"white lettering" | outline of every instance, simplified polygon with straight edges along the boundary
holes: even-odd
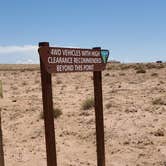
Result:
[[[83,70],[86,71],[93,71],[94,69],[94,65],[83,65]]]
[[[80,50],[68,49],[64,49],[66,50],[62,50],[63,56],[81,56],[81,54]]]
[[[102,63],[101,58],[84,58],[80,57],[82,58],[75,57],[73,61],[75,62],[73,63],[78,63],[82,64],[83,63],[88,63],[86,64],[90,63],[88,64],[92,63],[95,64]]]
[[[51,55],[56,55],[60,56],[62,54],[61,49],[51,49]]]
[[[75,65],[74,68],[75,66],[75,71],[82,71],[82,65]]]
[[[73,62],[73,58],[71,57],[48,57],[48,63],[51,64],[64,64],[64,63],[68,64],[72,64]]]
[[[69,72],[74,71],[74,66],[72,65],[57,65],[57,72]]]

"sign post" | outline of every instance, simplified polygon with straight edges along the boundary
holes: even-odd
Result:
[[[2,129],[1,116],[1,107],[0,110],[0,166],[5,166],[4,156],[3,145],[3,140]],[[0,98],[3,98],[3,91],[2,86],[2,82],[0,79]]]
[[[52,92],[52,85],[51,74],[47,72],[43,61],[41,60],[41,56],[40,58],[40,63],[41,77],[42,89],[43,107],[44,116],[45,130],[46,151],[47,153],[47,166],[57,166],[56,148],[55,139],[54,123],[53,110]],[[45,42],[41,42],[40,44],[39,42],[39,47],[46,48],[46,50],[49,46],[49,43]]]
[[[99,47],[91,49],[69,48],[53,47],[49,47],[49,42],[43,42],[39,44],[39,49],[41,74],[42,87],[43,105],[44,114],[45,128],[46,145],[47,155],[47,166],[57,166],[55,137],[54,126],[53,111],[52,94],[51,73],[79,72],[93,72],[94,86],[95,111],[96,127],[96,134],[97,156],[97,166],[105,166],[105,158],[104,135],[104,123],[103,116],[102,81],[102,70],[105,69],[109,54],[109,50],[103,50]]]
[[[96,135],[97,153],[97,166],[105,166],[105,153],[104,136],[104,129],[103,112],[103,106],[102,89],[102,72],[100,71],[94,71],[93,73],[94,87],[94,91],[95,107],[95,111],[96,129]],[[101,50],[100,46],[92,49],[96,50]]]

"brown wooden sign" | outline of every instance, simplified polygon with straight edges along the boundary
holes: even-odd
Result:
[[[72,72],[77,72],[96,71],[100,71],[104,70],[106,66],[106,62],[108,57],[109,51],[107,50],[102,50],[87,49],[71,48],[51,47],[41,47],[40,49],[39,47],[39,52],[41,59],[43,62],[47,71],[50,73],[57,72],[55,73]],[[102,52],[106,52],[108,54],[102,55],[101,55]]]
[[[43,107],[44,116],[45,130],[46,147],[47,157],[47,166],[57,166],[56,144],[55,139],[54,121],[53,112],[52,86],[51,73],[58,72],[58,73],[69,72],[83,72],[91,71],[93,72],[94,90],[95,109],[96,129],[96,135],[97,157],[97,166],[105,166],[105,157],[104,134],[104,128],[103,109],[102,86],[102,70],[105,69],[108,58],[109,52],[108,50],[103,50],[102,51],[100,47],[96,47],[92,49],[67,48],[50,47],[48,42],[40,42],[39,45],[40,64],[41,76],[42,89]]]

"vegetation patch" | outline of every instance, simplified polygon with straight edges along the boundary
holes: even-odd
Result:
[[[57,80],[56,83],[57,84],[62,84],[62,81],[61,80]]]
[[[105,76],[110,76],[110,73],[105,73]]]
[[[82,104],[82,108],[83,110],[87,110],[93,108],[94,106],[94,98],[90,97],[92,98],[88,98],[84,100]]]
[[[110,103],[108,103],[105,105],[108,110],[112,105],[111,103]]]
[[[53,110],[53,114],[55,119],[62,115],[62,110],[60,108],[56,108],[54,109]]]
[[[123,73],[119,73],[120,76],[125,76],[127,74]]]
[[[62,114],[62,110],[59,108],[54,108],[53,111],[53,115],[56,120],[59,116],[63,115]],[[41,114],[41,118],[44,119],[44,115],[42,111]]]
[[[164,133],[164,129],[158,129],[158,130],[154,132],[154,136],[159,136],[160,137],[166,135]]]
[[[151,76],[156,77],[158,76],[158,73],[152,73]]]
[[[142,68],[144,68],[144,70],[151,69],[160,69],[166,67],[166,63],[108,63],[106,69],[109,70],[122,70],[133,69],[137,70],[141,67]]]
[[[153,105],[166,105],[166,103],[162,98],[158,98],[152,101]]]
[[[146,70],[142,67],[140,65],[140,67],[136,69],[136,73],[139,73],[137,74],[142,73],[146,73]]]

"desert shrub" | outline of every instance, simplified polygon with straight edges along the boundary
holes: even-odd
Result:
[[[53,112],[54,118],[58,118],[61,114],[62,116],[62,110],[60,108],[56,108],[52,110],[54,111]]]
[[[125,76],[127,74],[123,73],[119,73],[120,76]]]
[[[147,63],[146,66],[147,69],[151,69],[156,68],[156,64],[154,63]]]
[[[166,102],[161,98],[156,98],[158,99],[155,99],[151,102],[155,105],[166,105]]]
[[[88,98],[84,100],[82,104],[82,108],[83,110],[87,110],[93,108],[94,106],[94,98],[90,97],[92,98]]]
[[[144,69],[140,69],[135,72],[137,73],[146,73],[146,70]]]
[[[151,76],[155,76],[154,77],[159,75],[157,74],[159,73],[152,73]]]
[[[136,63],[133,67],[133,69],[138,70],[139,70],[139,69],[144,67],[143,64],[139,63]]]
[[[39,78],[38,80],[37,78],[35,81],[35,84],[39,84],[40,82]]]
[[[27,85],[27,82],[25,80],[22,84],[23,86]]]
[[[62,110],[59,108],[54,108],[53,111],[53,115],[56,120],[61,114],[62,116]],[[44,119],[44,115],[42,111],[41,114],[41,118]]]
[[[165,82],[162,80],[159,81],[160,84],[164,84]]]
[[[113,105],[111,103],[107,103],[106,106],[107,110],[108,109]]]
[[[112,63],[108,63],[106,69],[109,70],[120,70],[133,69],[137,70],[141,67],[145,69],[160,69],[166,67],[166,63],[159,63],[161,64],[153,63],[125,63],[127,64],[123,63],[117,64]]]
[[[164,64],[158,64],[157,67],[157,69],[160,69],[165,67]]]
[[[108,63],[106,67],[107,70],[120,70],[120,64]]]
[[[43,110],[40,114],[40,118],[43,119],[44,119],[44,115]]]
[[[132,64],[121,64],[120,66],[121,70],[125,70],[129,69],[133,67]]]
[[[105,76],[110,76],[110,73],[105,73]]]
[[[156,69],[160,69],[165,67],[164,63],[159,63],[161,64],[157,63],[147,63],[146,66],[147,69],[154,69],[152,68]]]
[[[25,69],[21,69],[20,72],[25,72]]]
[[[136,73],[146,73],[146,69],[145,71],[144,67],[142,67],[141,65],[136,68]]]
[[[112,66],[111,65],[107,65],[106,68],[106,70],[112,70]]]
[[[75,89],[78,90],[79,88],[79,86],[76,86]]]
[[[61,80],[57,80],[56,84],[62,84],[62,81]]]
[[[164,129],[159,129],[153,133],[155,134],[153,135],[158,136],[164,136],[165,134],[164,133]]]
[[[136,70],[140,68],[141,66],[143,69],[144,65],[145,64],[139,63],[127,63],[125,64],[126,63],[120,65],[121,70],[131,69],[135,69]]]

